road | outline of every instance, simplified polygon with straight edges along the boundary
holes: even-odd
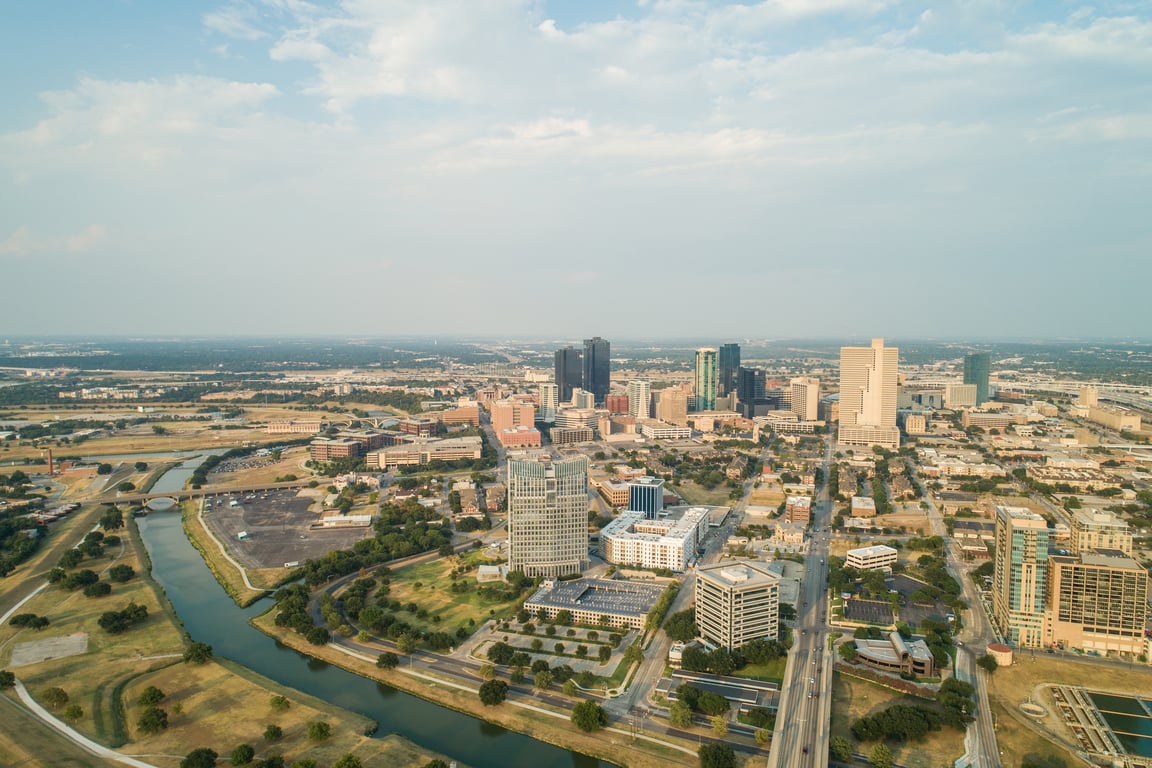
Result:
[[[789,653],[768,763],[769,768],[828,767],[833,657],[829,647],[827,626],[828,614],[825,584],[832,505],[825,482],[813,504],[812,525],[813,532],[802,578],[792,649]],[[834,442],[829,435],[823,462],[824,476],[827,480]]]

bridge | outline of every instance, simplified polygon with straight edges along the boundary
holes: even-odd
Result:
[[[272,482],[257,484],[221,486],[209,485],[194,489],[149,493],[106,493],[96,500],[104,503],[146,503],[154,499],[167,498],[177,502],[224,494],[238,494],[263,492],[288,489],[297,489],[309,487],[313,479],[282,482]]]

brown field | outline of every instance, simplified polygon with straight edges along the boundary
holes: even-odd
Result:
[[[765,484],[753,489],[748,504],[754,506],[777,507],[786,499],[782,490],[777,484]]]
[[[407,675],[397,670],[384,672],[373,664],[328,648],[312,646],[293,632],[275,627],[271,610],[254,620],[253,625],[296,650],[324,660],[367,678],[382,681],[420,697],[547,742],[634,768],[667,768],[671,766],[696,767],[698,758],[673,749],[643,742],[632,743],[619,733],[584,734],[566,720],[512,706],[484,707],[476,695]],[[695,751],[698,745],[690,740],[662,737]],[[748,766],[762,764],[763,755],[748,759]]]
[[[298,478],[307,479],[313,473],[301,465],[309,458],[307,446],[292,447],[283,452],[281,459],[266,466],[227,472],[214,472],[207,479],[212,486],[227,486],[231,485],[242,486],[273,482],[275,478],[294,473]]]
[[[730,489],[723,483],[710,490],[698,485],[692,481],[687,481],[675,485],[672,489],[684,498],[685,502],[692,505],[723,506],[729,506],[734,503],[728,496]]]
[[[63,552],[79,543],[100,517],[100,505],[85,505],[64,519],[52,524],[48,529],[47,539],[35,555],[17,567],[13,573],[0,580],[0,613],[4,612],[42,583],[39,577],[55,566]],[[0,628],[0,641],[4,637],[2,628]]]
[[[852,741],[856,750],[867,754],[873,744],[856,742],[850,730],[851,723],[860,717],[884,709],[893,704],[925,704],[924,700],[902,695],[872,684],[836,673],[833,679],[831,726],[831,734],[845,737]],[[911,768],[936,768],[943,764],[950,764],[964,753],[964,733],[950,728],[946,728],[931,734],[920,743],[897,744],[889,743],[897,764]]]
[[[5,725],[0,730],[0,764],[7,766],[51,766],[55,768],[92,768],[96,766],[119,766],[120,764],[98,758],[61,737],[36,717],[28,712],[14,695],[0,694],[0,721]]]

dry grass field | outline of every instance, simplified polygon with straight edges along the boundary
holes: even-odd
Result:
[[[429,619],[423,621],[414,614],[404,612],[399,614],[403,621],[426,631],[443,631],[452,634],[459,626],[467,626],[470,618],[478,625],[491,618],[509,618],[514,612],[515,601],[489,601],[478,594],[474,570],[459,579],[469,581],[473,588],[462,594],[452,593],[450,574],[463,557],[471,563],[490,562],[477,553],[469,553],[462,556],[443,558],[395,570],[390,574],[391,586],[388,597],[403,604],[414,603],[428,611]],[[440,622],[432,622],[430,617],[439,615]]]
[[[831,735],[844,736],[854,743],[856,751],[867,754],[873,744],[856,742],[850,730],[851,723],[858,718],[886,708],[893,704],[925,704],[924,700],[902,695],[878,686],[836,673],[833,680],[833,698],[831,720]],[[894,744],[890,743],[896,763],[907,768],[938,768],[942,765],[949,765],[964,752],[964,734],[954,729],[946,728],[931,734],[920,743]]]

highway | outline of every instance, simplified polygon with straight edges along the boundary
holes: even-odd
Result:
[[[789,653],[768,763],[769,768],[787,768],[800,767],[827,768],[830,734],[831,688],[834,657],[829,648],[827,625],[828,605],[825,586],[832,502],[827,492],[827,478],[832,456],[832,442],[830,436],[823,463],[825,482],[813,506],[812,523],[813,532],[801,584],[792,648]]]

